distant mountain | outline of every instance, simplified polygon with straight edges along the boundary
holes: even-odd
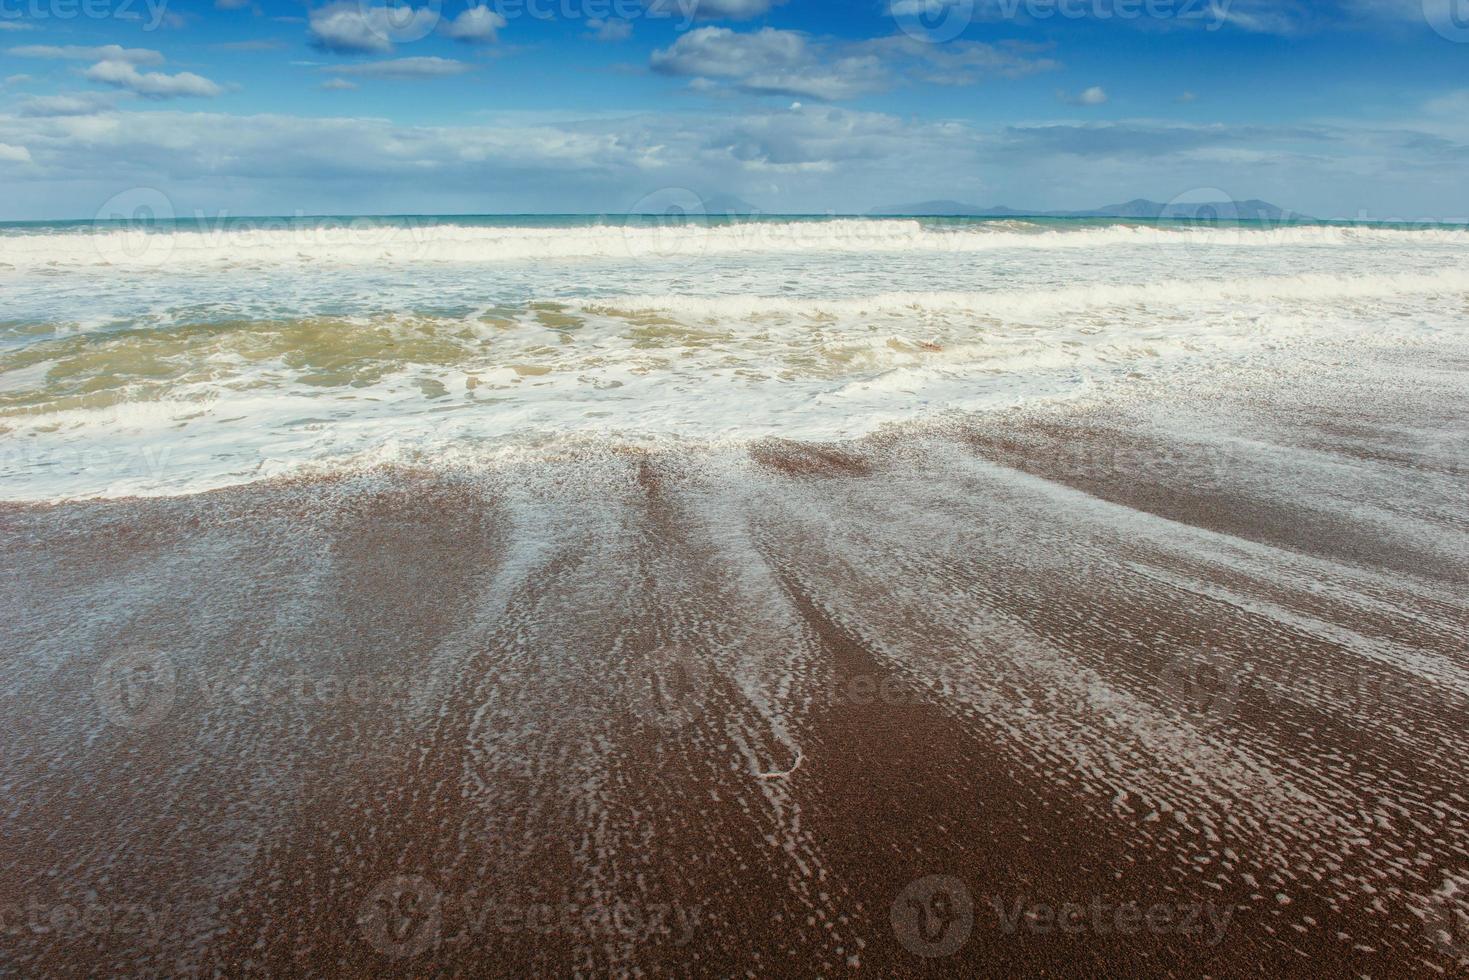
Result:
[[[1307,219],[1305,215],[1288,211],[1268,202],[1258,200],[1165,204],[1143,199],[1085,211],[1059,211],[1023,210],[1002,206],[983,207],[950,200],[938,200],[874,208],[867,213],[874,216],[1033,217],[1074,218],[1108,218],[1214,220],[1236,221],[1241,220],[1276,221]]]

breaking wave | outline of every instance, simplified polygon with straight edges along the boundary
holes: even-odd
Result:
[[[200,221],[160,227],[99,225],[65,229],[11,231],[0,235],[0,270],[81,269],[98,267],[219,268],[426,263],[493,263],[575,259],[654,260],[771,253],[974,253],[1008,249],[1091,249],[1122,246],[1276,247],[1280,246],[1469,245],[1469,228],[1436,226],[1418,228],[1327,224],[1257,225],[1061,224],[1054,222],[867,219],[608,225],[572,227],[494,227],[365,219],[339,222],[267,224],[258,228]]]

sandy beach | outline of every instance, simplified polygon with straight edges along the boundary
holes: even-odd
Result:
[[[651,453],[595,447],[531,465],[480,470],[375,469],[163,498],[4,506],[0,511],[4,825],[0,965],[20,975],[263,973],[279,975],[779,975],[798,962],[801,975],[1453,975],[1469,957],[1466,728],[1469,724],[1469,520],[1464,491],[1469,360],[1453,348],[1393,346],[1343,365],[1324,346],[1288,379],[1255,373],[991,414],[837,444],[762,441],[741,449]]]

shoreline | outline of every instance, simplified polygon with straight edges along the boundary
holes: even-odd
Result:
[[[192,496],[0,506],[4,653],[13,666],[0,700],[13,725],[0,760],[13,858],[1,871],[7,960],[25,972],[269,970],[273,972],[772,972],[795,954],[821,972],[1214,975],[1269,969],[1334,973],[1452,972],[1469,947],[1434,928],[1469,912],[1469,814],[1461,736],[1469,719],[1469,526],[1462,509],[1466,361],[1443,348],[1383,350],[1310,383],[1181,386],[1149,398],[1046,407],[836,446],[766,442],[726,460],[613,452],[496,475],[384,472],[231,487]]]

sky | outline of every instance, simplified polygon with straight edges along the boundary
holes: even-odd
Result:
[[[382,0],[0,0],[0,220],[90,218],[143,199],[179,215],[465,213],[612,213],[662,209],[661,201],[736,197],[767,213],[861,213],[872,207],[938,199],[1037,209],[1082,209],[1139,198],[1192,201],[1259,198],[1316,217],[1465,220],[1469,203],[1469,0],[576,0],[420,0],[392,3]]]

